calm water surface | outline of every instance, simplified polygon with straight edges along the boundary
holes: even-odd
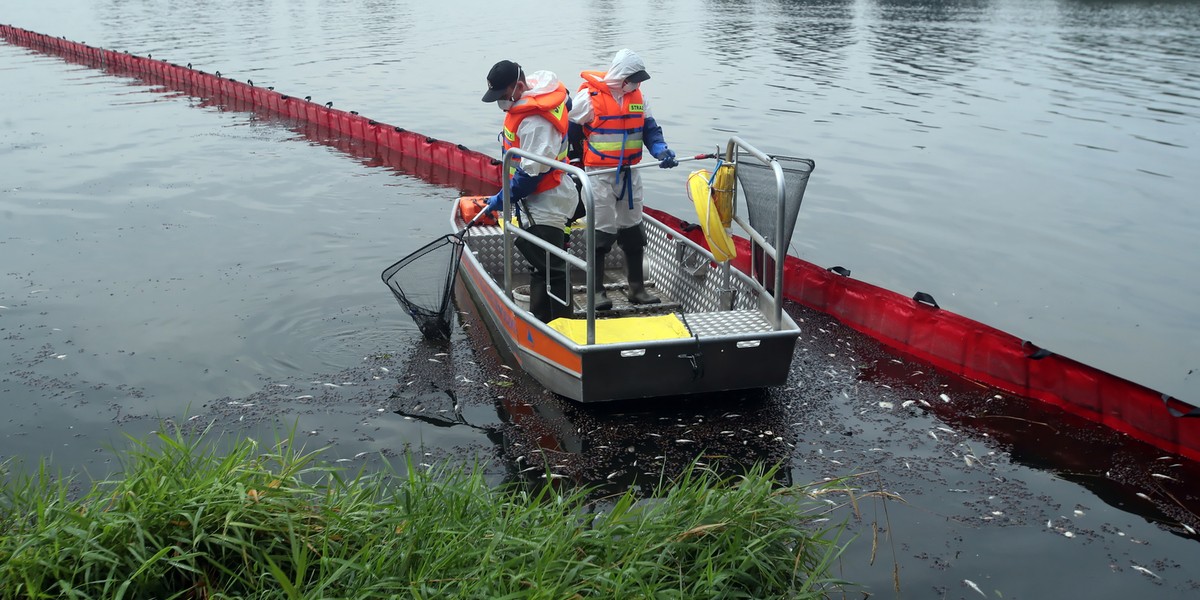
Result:
[[[467,328],[448,352],[425,348],[377,278],[383,266],[443,232],[445,210],[458,193],[341,152],[296,125],[232,110],[0,44],[0,338],[0,389],[8,418],[0,429],[0,458],[54,455],[56,462],[102,472],[122,434],[142,435],[167,418],[241,435],[266,435],[288,425],[343,459],[410,448],[431,455],[500,455],[497,477],[518,474],[533,447],[553,444],[566,473],[616,486],[687,453],[674,440],[697,439],[713,453],[786,460],[794,482],[868,471],[909,503],[889,503],[887,518],[844,511],[859,537],[844,563],[844,576],[891,598],[893,564],[899,564],[903,597],[974,597],[964,579],[1005,597],[1193,597],[1200,583],[1195,540],[1178,523],[1197,525],[1194,491],[1157,488],[1148,475],[1176,464],[1082,424],[1027,409],[909,364],[825,319],[796,310],[808,327],[790,387],[761,398],[723,398],[671,413],[633,409],[596,413],[559,402],[502,368],[487,340]],[[620,46],[638,49],[654,77],[644,88],[672,146],[683,154],[708,150],[735,133],[769,152],[811,157],[818,163],[793,240],[793,252],[817,264],[851,268],[855,277],[904,293],[931,292],[941,305],[1105,370],[1194,402],[1200,400],[1200,269],[1197,134],[1200,130],[1200,7],[1191,2],[1053,0],[559,3],[562,24],[535,35],[524,13],[484,2],[49,2],[4,4],[0,22],[217,71],[493,153],[500,113],[479,101],[487,68],[502,57],[557,72],[573,86],[581,69],[603,67]],[[682,170],[647,174],[649,203],[688,218]],[[889,534],[870,563],[871,522]],[[909,399],[933,401],[929,410],[887,410]],[[983,419],[971,408],[990,401],[1004,418]],[[964,466],[965,453],[984,458],[983,466]]]

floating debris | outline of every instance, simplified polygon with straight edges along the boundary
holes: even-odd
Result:
[[[1162,579],[1150,570],[1144,567],[1135,564],[1130,567],[1134,570],[1152,577],[1156,579]]]
[[[986,595],[975,583],[968,579],[964,579],[963,582],[970,588],[986,598]]]

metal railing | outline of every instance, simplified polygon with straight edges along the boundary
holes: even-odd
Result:
[[[762,248],[763,252],[774,261],[774,278],[773,293],[760,284],[761,292],[770,296],[772,303],[772,324],[778,330],[782,328],[784,262],[775,246],[771,244],[754,228],[737,214],[736,188],[734,184],[733,221],[739,225],[756,245]],[[776,180],[777,206],[774,239],[785,247],[787,242],[783,240],[786,199],[786,189],[783,168],[776,160],[736,136],[732,136],[727,144],[726,161],[733,161],[739,148],[772,168]],[[754,271],[754,257],[751,255],[751,278],[757,284]]]
[[[551,296],[571,306],[572,302],[570,269],[571,265],[586,271],[586,290],[593,290],[597,274],[594,269],[588,267],[589,260],[580,259],[550,244],[519,227],[504,226],[504,249],[504,291],[513,301],[513,253],[515,237],[523,239],[546,251],[548,269],[552,255],[565,261],[567,270],[565,299],[557,298],[549,287],[549,277],[546,283]],[[579,189],[587,215],[594,215],[594,201],[591,183],[586,172],[581,168],[514,147],[506,151],[503,158],[502,177],[503,211],[502,223],[510,225],[512,218],[511,181],[507,174],[511,172],[514,157],[527,159],[560,170],[576,179],[582,185]],[[593,294],[586,292],[586,344],[595,345],[595,299]],[[587,218],[585,231],[586,247],[586,257],[595,257],[595,233],[593,219]]]

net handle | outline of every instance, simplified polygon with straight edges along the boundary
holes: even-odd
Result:
[[[647,161],[635,165],[596,170],[587,172],[588,176],[593,176],[614,173],[619,170],[626,169],[632,170],[646,168],[652,166],[659,166],[662,161]],[[677,157],[675,162],[680,163],[698,160],[717,158],[716,154],[708,153],[710,154],[698,154],[693,156]]]

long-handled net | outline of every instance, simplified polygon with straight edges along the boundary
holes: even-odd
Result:
[[[413,319],[426,339],[433,340],[448,340],[450,336],[454,283],[464,243],[465,229],[458,233],[443,236],[403,258],[383,271],[381,277],[401,306]]]

